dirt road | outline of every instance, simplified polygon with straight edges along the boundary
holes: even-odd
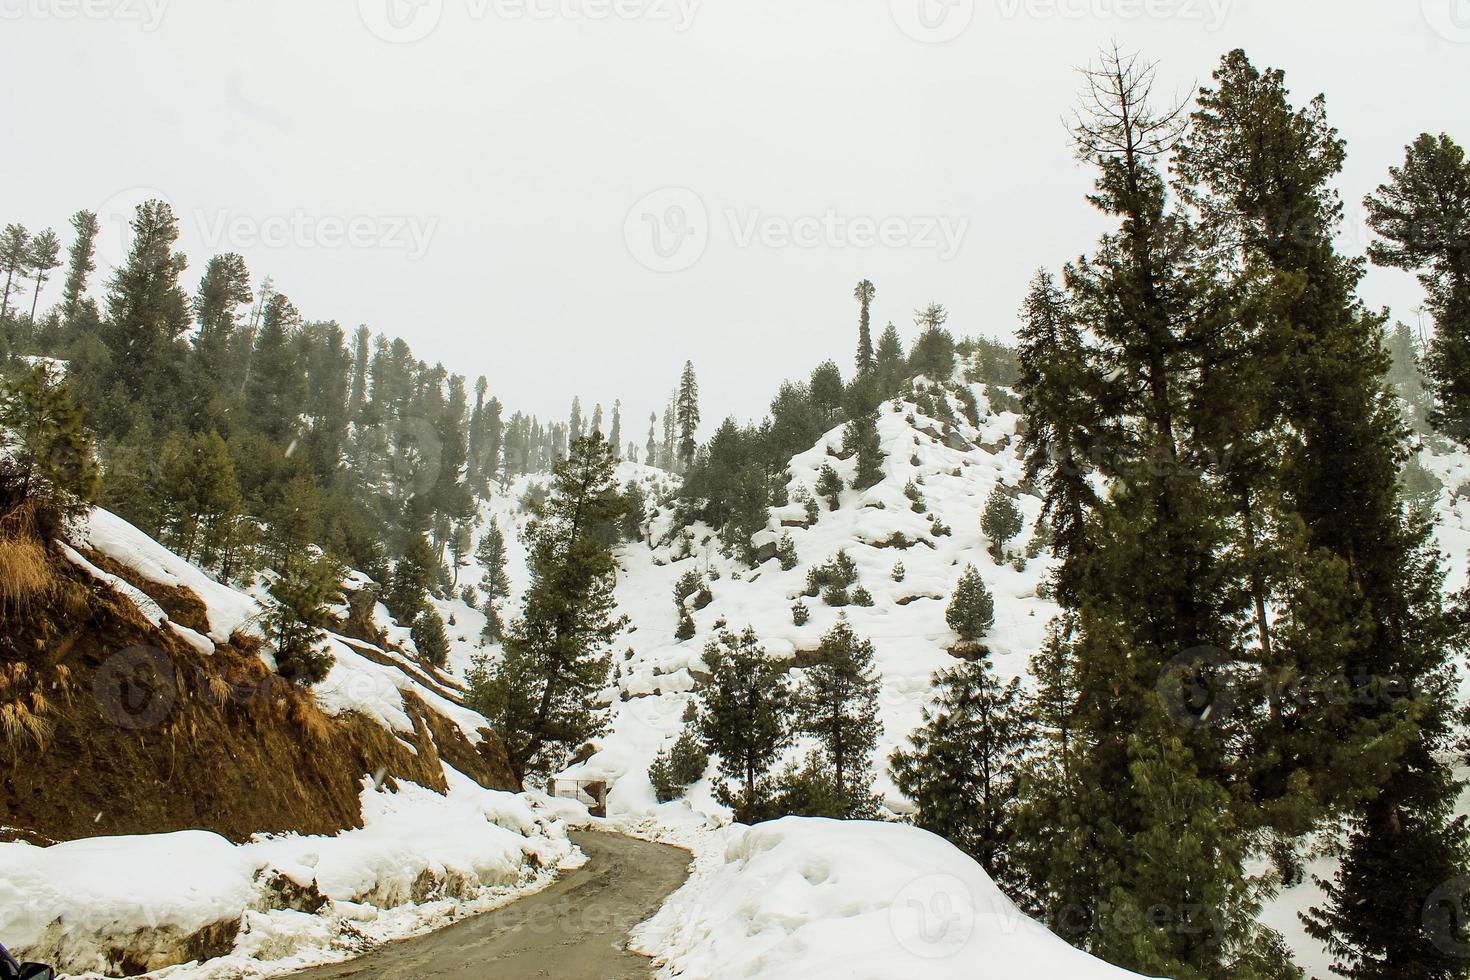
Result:
[[[634,925],[653,914],[665,898],[685,880],[691,855],[681,849],[609,834],[586,832],[570,835],[591,859],[583,868],[567,874],[542,892],[428,935],[391,944],[355,960],[293,974],[301,980],[340,980],[344,978],[401,978],[405,980],[517,980],[542,977],[563,980],[647,980],[652,974],[647,960],[626,951],[627,935]]]

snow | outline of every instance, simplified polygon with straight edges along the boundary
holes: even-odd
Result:
[[[82,544],[160,585],[188,588],[205,604],[210,627],[208,635],[215,643],[227,643],[233,633],[254,623],[262,613],[258,604],[252,597],[216,581],[201,570],[178,556],[123,519],[97,507],[91,513],[79,539]]]
[[[1018,911],[977,864],[940,837],[900,824],[788,818],[752,827],[734,826],[723,832],[723,854],[711,848],[690,879],[653,918],[635,930],[633,948],[655,956],[659,978],[720,978],[886,980],[894,977],[1010,980],[1014,978],[1064,977],[1070,980],[1116,980],[1137,976],[1079,952]]]
[[[365,784],[361,796],[364,826],[329,837],[266,836],[238,845],[205,831],[78,840],[42,848],[23,843],[0,844],[0,932],[18,955],[61,964],[72,971],[100,967],[99,950],[146,934],[153,944],[178,941],[206,927],[244,917],[236,954],[202,967],[167,971],[174,978],[213,976],[248,963],[251,969],[271,970],[254,959],[278,959],[280,969],[342,958],[363,935],[376,942],[421,932],[547,885],[558,868],[576,866],[583,858],[567,838],[564,823],[534,797],[487,790],[446,765],[447,795],[401,781],[395,793]],[[317,915],[270,907],[269,882],[277,876],[317,890],[330,902]],[[429,878],[437,885],[423,895]]]

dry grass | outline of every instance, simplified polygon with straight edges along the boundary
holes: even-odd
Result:
[[[308,696],[292,696],[290,715],[292,720],[302,732],[309,743],[322,744],[329,740],[331,731],[329,721],[318,705]]]
[[[30,743],[38,750],[44,749],[54,730],[54,722],[34,712],[22,701],[0,704],[0,735],[11,750],[17,753],[25,744]]]
[[[0,605],[19,607],[34,599],[48,594],[54,586],[54,578],[48,562],[45,549],[41,542],[27,535],[12,537],[0,537]]]

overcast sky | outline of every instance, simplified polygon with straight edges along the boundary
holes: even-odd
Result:
[[[1075,99],[1077,66],[1113,37],[1159,61],[1165,87],[1188,93],[1230,48],[1245,47],[1258,65],[1282,66],[1301,101],[1321,91],[1349,146],[1347,248],[1363,251],[1359,203],[1421,130],[1470,137],[1470,0],[320,0],[0,0],[0,66],[9,150],[0,160],[0,220],[55,227],[69,243],[68,215],[85,206],[103,215],[102,276],[119,257],[130,208],[148,195],[169,199],[182,219],[190,288],[212,252],[241,251],[255,275],[269,274],[305,315],[406,337],[419,356],[472,376],[483,373],[510,408],[561,417],[574,393],[589,404],[621,398],[630,417],[662,405],[686,357],[697,365],[707,425],[724,415],[759,416],[778,382],[832,356],[848,371],[855,339],[854,283],[865,277],[877,283],[876,326],[892,319],[908,339],[916,306],[945,303],[956,333],[1008,337],[1029,275],[1087,250],[1101,227],[1084,200],[1092,175],[1072,159],[1061,119]],[[1421,292],[1408,275],[1374,271],[1364,297],[1414,323]]]

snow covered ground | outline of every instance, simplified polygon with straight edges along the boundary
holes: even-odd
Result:
[[[933,980],[1042,977],[1075,980],[1120,980],[1137,975],[1108,965],[1073,948],[1019,912],[975,862],[941,838],[903,824],[788,818],[749,828],[737,825],[713,836],[701,850],[694,875],[653,918],[635,930],[633,948],[655,957],[660,977],[879,980],[900,977]]]
[[[575,867],[584,859],[566,836],[565,805],[533,796],[488,791],[446,765],[447,796],[404,782],[393,793],[366,780],[361,796],[365,826],[330,837],[266,836],[238,845],[202,830],[146,836],[83,839],[42,848],[23,843],[0,844],[0,933],[19,955],[59,965],[70,972],[107,971],[123,951],[145,966],[180,961],[191,937],[217,926],[236,940],[229,956],[163,970],[159,975],[178,980],[275,975],[308,965],[342,959],[375,944],[436,929],[466,915],[489,910],[551,883],[558,869]]]

